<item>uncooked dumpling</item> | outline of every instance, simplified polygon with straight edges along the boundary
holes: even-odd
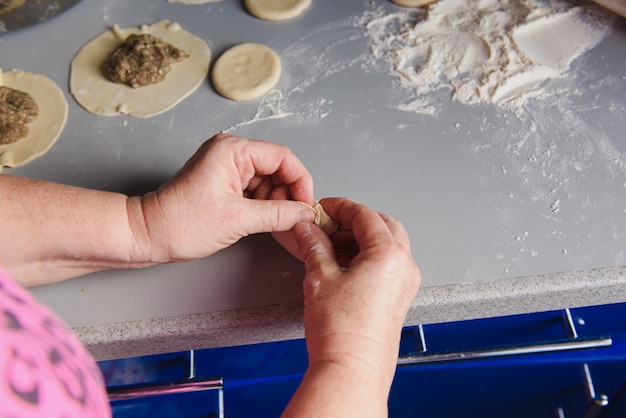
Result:
[[[145,118],[157,115],[170,109],[194,92],[204,81],[208,73],[211,55],[209,47],[204,40],[182,29],[178,23],[163,20],[152,25],[138,28],[121,28],[116,25],[110,30],[100,35],[82,47],[73,60],[71,66],[70,91],[79,104],[92,113],[105,116],[124,114]],[[190,56],[183,61],[174,64],[164,80],[158,83],[138,88],[133,88],[127,85],[112,82],[102,70],[110,54],[122,44],[129,35],[134,33],[139,34],[150,34],[186,52]]]
[[[234,46],[222,54],[216,61],[212,70],[212,79],[214,87],[222,96],[235,100],[250,100],[261,96],[269,91],[279,80],[281,72],[281,64],[280,59],[274,51],[265,45],[253,43],[245,43]]]
[[[0,69],[0,84],[29,94],[35,101],[39,109],[38,117],[28,124],[29,131],[27,135],[16,142],[0,146],[0,171],[5,167],[15,167],[23,165],[48,151],[59,137],[65,126],[68,116],[68,105],[63,92],[53,81],[45,76],[14,69],[4,74]]]

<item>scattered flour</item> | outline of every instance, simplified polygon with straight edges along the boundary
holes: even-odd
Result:
[[[578,56],[598,43],[609,33],[613,17],[610,13],[594,5],[588,4],[576,6],[570,1],[526,0],[440,0],[428,9],[406,10],[390,12],[379,9],[367,12],[357,23],[365,27],[374,60],[382,58],[388,63],[391,73],[398,77],[402,84],[414,90],[416,97],[411,103],[399,105],[398,109],[433,114],[435,109],[426,95],[442,88],[450,89],[453,99],[465,104],[488,103],[499,105],[519,104],[520,100],[541,95],[545,80],[566,77],[570,63]]]

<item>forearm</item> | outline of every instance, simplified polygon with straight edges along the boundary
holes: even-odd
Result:
[[[379,418],[387,416],[387,403],[390,384],[390,378],[365,374],[360,371],[334,363],[322,363],[313,365],[308,368],[300,385],[284,412],[281,418],[322,417],[332,418],[337,417],[374,417]]]
[[[2,236],[0,243],[0,264],[24,285],[30,286],[50,283],[105,269],[135,267],[149,265],[147,257],[139,257],[143,243],[137,242],[143,235],[133,230],[132,225],[141,225],[141,203],[139,198],[130,198],[121,194],[86,189],[2,174],[0,178],[0,229]]]

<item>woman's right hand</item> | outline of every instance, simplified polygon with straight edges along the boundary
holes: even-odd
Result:
[[[419,287],[421,279],[420,272],[412,257],[408,235],[400,221],[350,200],[342,198],[331,198],[320,201],[329,216],[339,223],[339,230],[329,237],[313,224],[299,223],[293,229],[306,269],[304,284],[305,307],[304,312],[305,332],[309,357],[308,382],[306,375],[300,393],[296,394],[290,408],[301,407],[310,392],[305,387],[315,384],[316,376],[325,375],[321,370],[338,369],[329,372],[338,383],[343,371],[361,383],[355,394],[363,404],[365,415],[351,414],[349,416],[379,416],[386,412],[386,402],[396,366],[402,326]],[[340,416],[341,404],[328,412],[332,414],[319,416]],[[350,410],[345,412],[355,412],[355,403],[348,402]],[[350,393],[343,393],[345,401],[350,398]],[[332,398],[323,401],[332,403]],[[320,407],[319,398],[315,403]]]

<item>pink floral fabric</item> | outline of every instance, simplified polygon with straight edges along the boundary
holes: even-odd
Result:
[[[72,418],[111,417],[111,412],[101,373],[92,357],[60,319],[38,301],[26,290],[11,279],[0,268],[0,418]]]

